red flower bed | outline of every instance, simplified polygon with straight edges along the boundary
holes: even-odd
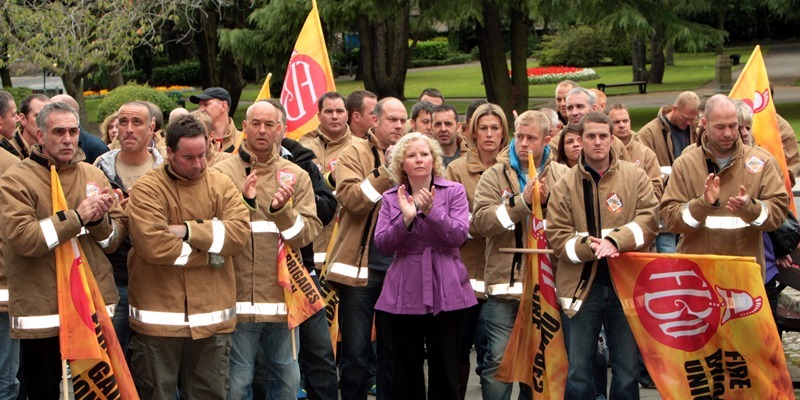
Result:
[[[561,74],[578,72],[583,70],[583,68],[563,66],[551,66],[549,67],[535,67],[527,69],[527,76],[537,76],[549,74]]]

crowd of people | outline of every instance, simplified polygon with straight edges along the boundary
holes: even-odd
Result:
[[[55,248],[76,240],[100,290],[142,399],[365,399],[370,392],[381,399],[465,399],[474,348],[483,399],[510,400],[513,385],[496,378],[515,322],[527,266],[521,253],[500,252],[499,248],[524,248],[535,200],[544,211],[569,364],[565,399],[638,399],[638,385],[652,386],[612,282],[607,259],[632,251],[754,256],[765,272],[765,287],[773,311],[777,305],[776,269],[791,264],[790,259],[773,255],[767,234],[786,220],[789,199],[777,161],[751,140],[752,109],[719,94],[702,101],[694,92],[683,92],[637,133],[625,104],[606,105],[605,94],[563,80],[555,90],[556,109],[523,110],[510,121],[502,107],[479,99],[470,104],[464,117],[436,89],[425,89],[409,114],[401,100],[364,91],[326,93],[318,99],[319,127],[296,140],[285,138],[287,113],[277,100],[261,100],[249,106],[240,132],[230,115],[231,96],[216,86],[190,98],[199,110],[162,110],[147,101],[128,101],[101,123],[101,140],[81,128],[77,103],[69,96],[32,95],[20,101],[0,90],[0,212],[0,399],[57,399],[61,378]],[[337,292],[340,343],[332,343],[325,308],[290,330],[279,265],[287,247],[294,249],[315,286]],[[800,172],[797,141],[786,120],[779,120],[791,180]],[[53,213],[51,171],[57,172],[69,209]],[[520,383],[519,399],[531,399],[531,388]],[[609,394],[606,389],[606,362],[613,366]]]

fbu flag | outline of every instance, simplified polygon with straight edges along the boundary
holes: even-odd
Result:
[[[312,0],[312,9],[308,16],[298,37],[288,65],[280,98],[280,102],[286,110],[287,126],[287,138],[297,139],[307,132],[316,129],[319,123],[317,101],[324,93],[335,90],[335,85],[323,34],[316,1]]]
[[[682,254],[627,253],[609,261],[611,276],[644,361],[652,377],[663,399],[794,399],[794,394],[781,343],[767,300],[760,267],[752,257],[740,257]]]

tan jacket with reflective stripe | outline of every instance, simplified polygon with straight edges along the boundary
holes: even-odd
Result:
[[[291,162],[279,157],[277,151],[272,153],[269,160],[258,162],[255,156],[250,153],[245,142],[234,156],[214,166],[230,178],[239,191],[243,187],[249,170],[256,171],[257,179],[256,209],[248,207],[251,226],[251,236],[240,253],[233,258],[236,277],[237,322],[287,322],[284,288],[277,283],[278,241],[280,237],[299,254],[300,248],[307,245],[321,229],[321,223],[316,215],[315,197],[308,173]],[[274,213],[270,212],[270,205],[282,181],[293,180],[294,194],[290,202]]]
[[[0,202],[2,206],[2,235],[4,239],[4,256],[10,297],[9,310],[14,338],[31,339],[57,336],[59,332],[56,275],[54,249],[59,245],[68,244],[71,239],[77,236],[85,256],[85,260],[91,268],[106,305],[116,305],[119,298],[115,284],[111,265],[104,253],[112,253],[126,237],[127,218],[116,200],[106,216],[96,224],[82,227],[76,209],[87,196],[105,188],[112,189],[102,171],[92,165],[82,162],[85,158],[83,152],[78,149],[70,163],[61,167],[58,172],[69,210],[54,215],[52,208],[51,179],[50,165],[54,165],[54,160],[43,155],[40,145],[33,145],[31,157],[11,166],[0,179]]]
[[[152,336],[205,338],[215,334],[233,332],[235,324],[235,281],[232,257],[239,254],[250,237],[249,215],[241,194],[230,179],[216,170],[206,170],[198,179],[188,180],[173,173],[168,163],[140,177],[130,197],[127,211],[130,217],[130,232],[133,246],[129,254],[129,300],[131,308],[130,325],[136,332]],[[185,241],[168,232],[168,225],[185,224],[189,227],[189,238]],[[225,258],[221,267],[211,266],[210,252]]]
[[[522,246],[527,247],[528,222],[532,211],[524,201],[516,173],[509,164],[508,147],[497,156],[498,162],[483,173],[475,190],[473,212],[471,223],[479,235],[486,238],[486,262],[484,275],[487,295],[497,296],[505,298],[517,299],[521,296],[523,279],[526,266],[523,259],[520,270],[513,270],[513,286],[512,275],[513,253],[500,253],[498,249],[506,247],[512,248],[516,247],[515,224],[522,223]],[[555,162],[552,156],[545,163],[542,175],[546,177],[547,184],[551,187],[569,170],[565,165]],[[546,218],[548,210],[543,209]]]
[[[617,159],[612,149],[609,169],[604,173],[597,184],[583,165],[583,155],[579,164],[572,168],[551,190],[546,227],[548,241],[557,256],[556,287],[563,311],[570,317],[577,312],[587,295],[596,275],[598,261],[590,247],[588,237],[590,224],[599,228],[596,236],[606,237],[615,243],[620,252],[643,251],[649,247],[658,232],[658,202],[654,194],[651,181],[645,172],[632,163]],[[588,221],[584,195],[591,195],[592,201],[591,209],[596,221]],[[584,268],[592,268],[586,282],[580,282]],[[592,193],[586,194],[587,188]]]
[[[671,167],[676,158],[673,151],[672,137],[669,127],[661,120],[662,116],[666,119],[666,115],[672,110],[672,106],[663,106],[660,110],[658,116],[640,129],[633,139],[639,141],[652,150],[656,155],[660,167]],[[693,125],[690,130],[689,144],[684,151],[687,151],[697,140],[696,130]]]
[[[339,230],[327,265],[329,281],[352,286],[363,286],[367,285],[369,247],[374,235],[374,230],[381,204],[381,194],[392,187],[393,183],[386,167],[384,151],[379,146],[371,130],[366,139],[353,142],[340,153],[336,169],[336,197],[342,208],[339,215]],[[377,168],[374,154],[378,155]]]
[[[789,201],[780,172],[773,157],[762,148],[745,146],[737,139],[730,164],[717,172],[720,180],[719,205],[708,204],[704,199],[704,186],[708,171],[707,160],[715,160],[708,150],[707,136],[703,135],[703,147],[695,146],[686,150],[675,162],[670,180],[661,202],[661,216],[666,223],[668,230],[682,236],[677,248],[678,253],[753,256],[762,267],[762,273],[765,266],[762,232],[776,230],[786,218]],[[752,201],[743,210],[735,215],[726,209],[728,198],[738,195],[740,185],[744,186]]]
[[[633,163],[643,170],[647,174],[651,181],[657,200],[660,200],[663,194],[663,183],[661,177],[661,173],[657,158],[654,152],[643,144],[632,138],[631,139],[626,147],[628,152],[629,161]]]
[[[338,163],[338,158],[341,152],[354,141],[362,140],[352,135],[348,127],[345,134],[340,139],[333,141],[323,134],[319,128],[304,135],[297,141],[304,146],[313,151],[317,158],[316,163],[320,170],[321,174],[329,184],[328,179],[330,174]],[[322,229],[318,236],[314,239],[313,246],[315,253],[324,253],[327,251],[328,243],[332,235],[335,224],[331,223]],[[318,262],[317,267],[321,268],[323,262]],[[335,186],[330,189],[335,192]]]
[[[3,254],[3,244],[2,235],[0,235],[0,312],[8,312],[8,304],[9,294],[5,271],[5,264]],[[17,157],[6,151],[0,150],[0,176],[9,168],[16,163],[20,161]],[[4,208],[0,202],[0,209]]]

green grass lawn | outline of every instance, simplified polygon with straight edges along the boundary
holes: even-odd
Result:
[[[409,111],[421,89],[435,87],[442,91],[461,114],[473,98],[485,98],[485,91],[483,85],[480,64],[476,62],[444,68],[412,69],[408,71],[405,89],[405,93],[409,100],[405,103]],[[713,53],[679,53],[675,55],[675,65],[666,67],[663,84],[648,84],[648,92],[690,90],[698,88],[713,80],[715,57]],[[611,83],[628,82],[632,80],[631,66],[594,67],[600,78],[595,80],[580,82],[583,87],[596,87],[596,83]],[[634,105],[629,105],[632,109],[633,128],[637,130],[656,115],[657,109],[636,109]],[[345,95],[355,90],[364,89],[363,82],[344,77],[337,80],[337,91]],[[531,98],[552,98],[556,84],[549,85],[531,85],[529,89]],[[262,82],[246,85],[240,100],[247,102],[254,101],[261,87]],[[741,53],[741,65],[733,68],[743,68],[753,48],[748,46],[727,48],[725,54]],[[100,123],[96,119],[96,111],[101,99],[90,99],[85,102],[92,125]],[[609,95],[637,93],[638,87],[608,88]],[[796,132],[800,123],[800,107],[793,107],[798,110],[798,114],[784,113],[795,126]],[[244,117],[246,106],[242,105],[237,109],[234,118],[238,126]],[[530,102],[531,107],[538,106],[541,102],[534,100]],[[198,106],[187,103],[187,109],[192,110]],[[537,62],[530,60],[528,66],[538,66]],[[185,98],[199,91],[185,93]],[[769,49],[765,47],[761,50],[766,53]]]
[[[796,103],[787,103],[777,104],[776,107],[777,112],[789,122],[795,132],[796,136],[800,133],[800,103],[794,102]],[[799,141],[800,140],[800,136],[798,136]]]

